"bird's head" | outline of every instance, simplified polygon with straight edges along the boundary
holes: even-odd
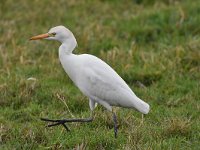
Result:
[[[76,43],[76,40],[73,34],[70,30],[63,26],[57,26],[52,28],[47,32],[48,33],[38,35],[36,36],[31,37],[30,40],[37,40],[42,39],[53,40],[60,41],[58,42],[65,43],[63,42],[69,41],[69,42],[73,40],[75,40]]]

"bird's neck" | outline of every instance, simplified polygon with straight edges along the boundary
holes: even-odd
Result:
[[[75,72],[77,67],[77,60],[76,62],[77,55],[73,54],[72,52],[74,49],[76,45],[75,44],[73,45],[69,43],[70,44],[65,43],[61,43],[63,44],[59,47],[59,59],[61,63],[61,64],[65,71],[73,82],[76,84],[76,75],[77,73]]]
[[[68,55],[72,54],[72,52],[75,48],[77,46],[77,42],[75,38],[73,37],[68,39],[67,39],[63,41],[62,42],[61,46],[59,48],[59,55]]]

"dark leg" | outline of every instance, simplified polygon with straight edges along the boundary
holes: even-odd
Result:
[[[46,126],[49,127],[60,125],[63,125],[66,130],[69,131],[70,131],[70,130],[65,123],[74,122],[92,122],[93,121],[93,117],[92,116],[88,118],[78,118],[70,119],[56,120],[49,119],[45,118],[41,118],[42,121],[50,122],[54,123]]]
[[[117,118],[115,113],[113,111],[113,115],[114,127],[114,133],[116,139],[117,137],[117,130],[118,132],[117,125]]]

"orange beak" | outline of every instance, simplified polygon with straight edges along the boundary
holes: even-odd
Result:
[[[47,38],[51,36],[47,33],[46,33],[44,34],[43,34],[31,37],[30,40],[37,40]]]

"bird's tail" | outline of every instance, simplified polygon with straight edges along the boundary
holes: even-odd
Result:
[[[149,104],[148,104],[139,98],[137,97],[135,97],[134,103],[134,107],[140,112],[144,114],[148,114],[150,109],[150,108]]]

